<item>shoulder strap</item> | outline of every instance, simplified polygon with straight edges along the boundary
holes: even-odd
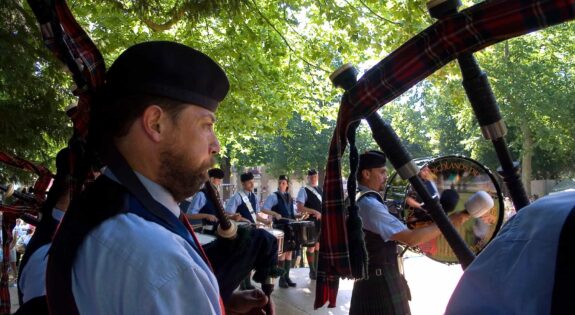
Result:
[[[321,203],[322,201],[322,197],[320,193],[314,188],[308,185],[306,185],[307,190],[311,191],[318,199]]]
[[[242,191],[238,191],[238,193],[248,209],[250,213],[254,213],[254,210],[252,206],[248,196]]]
[[[383,200],[380,194],[377,192],[373,190],[365,190],[363,191],[358,191],[356,194],[356,200],[359,201],[360,199],[361,198],[368,195],[372,195],[378,199],[378,201],[382,202],[383,204]]]

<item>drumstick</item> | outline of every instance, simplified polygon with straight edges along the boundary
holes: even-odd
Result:
[[[236,237],[237,233],[237,225],[230,220],[226,215],[222,205],[220,201],[219,194],[211,182],[208,180],[205,184],[208,195],[207,198],[211,199],[217,209],[215,214],[219,221],[219,224],[217,229],[217,233],[220,237],[228,239],[232,239]]]

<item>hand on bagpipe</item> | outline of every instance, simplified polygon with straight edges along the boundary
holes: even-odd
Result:
[[[27,193],[15,191],[13,185],[4,186],[0,186],[0,190],[5,191],[4,198],[13,196],[19,200],[11,205],[4,204],[0,205],[0,211],[7,213],[11,213],[23,219],[28,223],[37,224],[38,220],[37,216],[46,198],[46,192],[54,176],[48,169],[42,166],[21,158],[13,156],[4,152],[0,152],[0,162],[4,163],[11,166],[25,170],[34,172],[38,177],[33,186],[33,193]]]

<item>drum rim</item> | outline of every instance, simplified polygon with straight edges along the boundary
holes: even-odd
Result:
[[[495,187],[497,197],[498,209],[499,213],[492,236],[487,241],[482,248],[477,251],[476,255],[480,254],[497,235],[503,223],[504,215],[504,198],[501,187],[501,180],[493,174],[490,168],[482,164],[478,161],[466,156],[454,154],[453,155],[449,155],[416,159],[414,161],[418,167],[422,168],[425,166],[443,159],[461,159],[471,163],[477,166],[488,175],[488,176]],[[447,261],[432,257],[423,252],[418,246],[410,247],[410,248],[437,262],[448,265],[455,264],[459,262]],[[391,186],[391,182],[399,175],[395,170],[387,180],[384,192],[383,200],[386,201],[388,196],[388,191]],[[404,196],[406,196],[411,184],[409,182],[405,188]],[[400,219],[405,223],[404,210],[403,211]]]

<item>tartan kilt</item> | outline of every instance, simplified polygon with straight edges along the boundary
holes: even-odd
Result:
[[[370,271],[376,267],[370,267],[369,278],[364,280],[356,280],[353,288],[349,315],[411,315],[409,305],[410,295],[409,288],[405,279],[399,272],[396,264],[387,264],[380,267],[382,271],[381,275],[376,275],[376,273]]]

